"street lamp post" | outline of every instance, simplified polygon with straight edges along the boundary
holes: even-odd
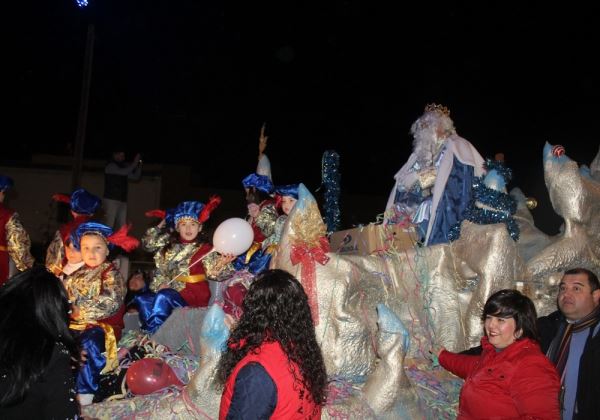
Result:
[[[87,120],[88,115],[89,99],[92,71],[93,55],[95,35],[94,23],[88,23],[84,59],[83,73],[81,94],[77,128],[73,158],[72,189],[73,191],[81,186],[81,178],[83,162],[83,154],[86,134]],[[82,8],[87,6],[87,1],[81,0],[77,0],[77,5]]]

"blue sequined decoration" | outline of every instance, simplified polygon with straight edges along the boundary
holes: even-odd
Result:
[[[473,182],[473,199],[492,208],[509,213],[511,215],[516,212],[516,201],[509,195],[501,191],[495,190],[490,188],[485,185],[483,177],[476,177]]]
[[[501,191],[495,190],[486,186],[484,182],[484,177],[476,177],[473,182],[473,197],[468,208],[463,215],[463,220],[467,220],[480,225],[499,223],[505,223],[510,236],[515,241],[519,240],[520,232],[519,227],[512,215],[516,213],[516,201],[509,195]],[[512,177],[512,171],[498,162],[487,160],[486,167],[488,171],[495,170],[508,182]],[[448,238],[451,242],[460,238],[461,224],[460,222],[452,226],[448,234]],[[475,205],[476,202],[483,204],[492,209],[482,208]]]
[[[338,153],[332,150],[324,152],[322,159],[322,184],[325,188],[324,195],[324,206],[325,217],[324,217],[328,232],[333,232],[339,230],[341,213],[339,208],[340,186],[341,175],[339,171],[339,163],[340,157]]]
[[[504,165],[502,162],[494,160],[487,158],[485,165],[488,172],[494,170],[495,170],[504,178],[506,185],[510,182],[512,178],[512,170]]]

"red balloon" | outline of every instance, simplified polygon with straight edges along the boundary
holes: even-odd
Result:
[[[184,384],[179,380],[171,367],[161,359],[151,358],[145,358],[132,363],[128,369],[126,375],[126,382],[129,389],[133,394],[140,395],[150,394],[157,391],[172,385],[180,388]]]

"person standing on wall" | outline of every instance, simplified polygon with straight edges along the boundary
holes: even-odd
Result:
[[[128,185],[129,180],[137,181],[141,178],[142,162],[140,154],[136,154],[132,162],[128,164],[125,160],[125,152],[121,151],[113,151],[112,158],[105,167],[105,175],[103,201],[103,206],[105,214],[105,224],[110,227],[116,230],[126,224],[127,213]]]
[[[127,214],[128,186],[129,180],[137,181],[141,178],[142,164],[141,156],[139,153],[135,155],[133,161],[129,163],[125,161],[125,152],[120,149],[112,152],[112,157],[105,167],[105,176],[103,200],[104,218],[104,223],[116,231],[127,223]],[[116,257],[115,262],[124,279],[129,277],[129,259],[127,255],[121,254]]]

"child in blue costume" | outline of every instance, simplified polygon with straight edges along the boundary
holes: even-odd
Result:
[[[275,187],[275,192],[276,208],[281,209],[281,213],[276,220],[273,234],[264,241],[262,246],[264,251],[272,255],[275,251],[277,246],[280,242],[284,226],[289,214],[294,207],[298,199],[298,190],[299,184],[292,184]]]
[[[270,261],[270,256],[262,251],[262,245],[263,241],[274,233],[275,229],[275,225],[278,215],[274,200],[271,196],[274,190],[273,184],[268,176],[253,173],[241,180],[245,190],[248,209],[248,215],[246,219],[252,227],[254,234],[254,240],[253,244],[247,252],[239,256],[234,262],[234,267],[238,270],[246,270],[255,275],[268,268]]]
[[[282,214],[277,217],[269,236],[262,241],[261,249],[254,252],[249,261],[247,271],[254,275],[269,268],[270,262],[273,255],[277,252],[278,246],[288,214],[293,208],[298,198],[298,184],[292,184],[274,188],[275,196],[275,209],[281,209]],[[242,313],[241,309],[243,300],[252,280],[249,276],[239,275],[233,279],[223,293],[224,309],[225,313],[236,318],[240,317]],[[239,263],[239,257],[236,263],[243,269],[246,267]]]
[[[124,311],[125,282],[118,270],[107,258],[111,249],[116,245],[127,251],[135,249],[139,244],[138,240],[127,235],[130,226],[125,226],[116,232],[107,226],[96,222],[87,222],[80,225],[71,235],[71,239],[76,249],[80,250],[85,265],[66,278],[65,287],[72,305],[72,309],[70,329],[78,333],[81,346],[87,353],[87,360],[78,373],[76,384],[80,405],[89,405],[98,389],[100,373],[109,373],[118,366],[116,346],[122,327],[122,315]]]
[[[142,240],[143,249],[155,253],[154,257],[156,269],[148,291],[137,294],[130,303],[138,308],[142,329],[149,333],[155,333],[177,307],[207,307],[211,296],[207,279],[220,281],[234,271],[230,263],[234,257],[212,252],[213,246],[201,240],[199,236],[205,221],[220,202],[220,198],[212,197],[207,205],[197,201],[188,201],[180,203],[175,209],[167,211],[157,210],[146,213],[150,216],[158,216],[163,219],[158,226],[148,229]]]
[[[69,239],[72,232],[81,224],[90,221],[101,205],[101,199],[82,188],[76,190],[69,196],[62,194],[56,194],[52,197],[55,201],[69,204],[71,214],[73,219],[59,228],[47,249],[45,264],[48,270],[61,279],[70,274],[81,266],[81,262],[74,263],[69,257],[68,252],[74,253],[77,252],[71,244]]]

